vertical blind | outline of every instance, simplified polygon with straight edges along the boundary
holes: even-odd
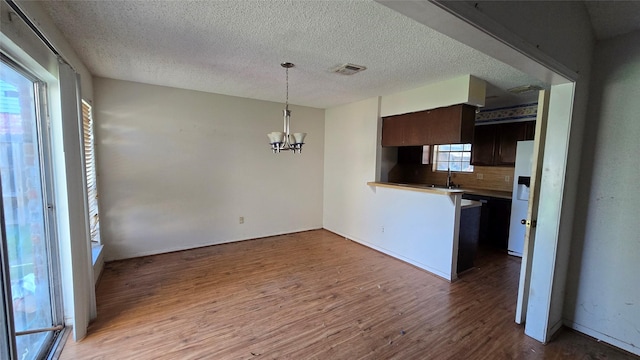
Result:
[[[100,242],[99,219],[98,202],[98,197],[96,179],[95,152],[94,145],[94,137],[92,111],[91,106],[83,100],[82,103],[83,129],[84,152],[86,172],[88,205],[89,214],[91,242],[98,245]]]

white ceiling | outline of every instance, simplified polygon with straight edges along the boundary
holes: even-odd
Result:
[[[502,90],[525,84],[545,85],[532,77],[435,31],[375,2],[366,0],[314,1],[281,0],[263,1],[47,1],[43,6],[93,74],[98,76],[284,103],[285,91],[285,71],[279,64],[285,61],[296,63],[296,67],[290,70],[290,103],[320,108],[325,108],[409,89],[466,74],[472,74],[489,82],[488,95],[509,96]],[[349,77],[333,73],[329,69],[346,62],[367,66],[366,71]],[[510,98],[512,102],[528,100]]]

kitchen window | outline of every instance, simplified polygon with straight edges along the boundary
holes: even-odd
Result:
[[[450,170],[456,172],[473,172],[474,168],[470,163],[471,159],[471,144],[446,144],[442,145],[433,145],[433,171],[446,171]]]

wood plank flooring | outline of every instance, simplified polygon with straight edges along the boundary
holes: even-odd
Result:
[[[89,336],[77,343],[69,339],[62,352],[61,359],[441,359],[625,359],[631,356],[569,330],[563,330],[556,340],[545,346],[524,335],[523,328],[513,322],[520,260],[503,254],[490,253],[479,260],[477,268],[464,274],[459,281],[452,284],[417,268],[323,230],[318,230],[107,263],[97,291],[98,319],[89,326]]]

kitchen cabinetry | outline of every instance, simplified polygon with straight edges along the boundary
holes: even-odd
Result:
[[[472,148],[472,157],[471,161],[473,165],[490,166],[514,166],[515,162],[516,146],[518,141],[529,140],[533,140],[535,131],[535,121],[529,121],[525,122],[517,122],[500,124],[484,125],[479,125],[475,127],[474,141]]]
[[[455,143],[472,143],[474,134],[475,107],[464,104],[393,116],[383,117],[382,138],[382,146],[414,146]]]
[[[430,164],[429,151],[429,146],[404,146],[402,147],[398,147],[398,157],[397,164]]]
[[[495,141],[496,129],[494,125],[485,125],[483,126],[476,126],[475,129],[474,140],[472,144],[472,156],[471,161],[472,165],[494,165]]]
[[[479,236],[481,213],[481,206],[468,208],[461,208],[458,249],[457,268],[457,272],[458,274],[473,267],[475,258],[477,253]]]
[[[479,244],[505,250],[506,251],[508,246],[508,242],[511,210],[511,200],[487,196],[470,194],[464,194],[463,199],[473,200],[482,202],[483,204],[480,216],[479,235]]]
[[[490,198],[488,205],[489,210],[488,223],[488,229],[489,239],[488,243],[497,248],[507,250],[508,246],[508,239],[510,223],[511,205],[511,200],[494,198]]]

